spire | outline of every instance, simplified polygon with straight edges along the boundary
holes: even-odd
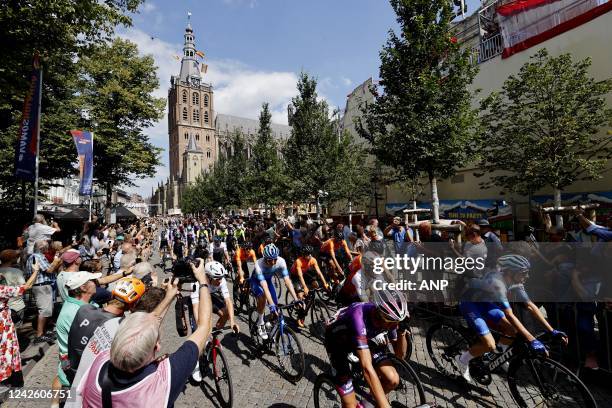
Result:
[[[180,78],[180,82],[195,83],[193,82],[199,83],[200,77],[200,73],[199,64],[196,58],[195,37],[193,34],[193,30],[190,23],[191,14],[189,11],[188,16],[188,23],[185,30],[184,39],[183,55],[181,63]],[[197,81],[193,81],[194,78]]]
[[[192,135],[194,134],[190,134],[189,137],[188,144],[186,148],[186,152],[197,152],[199,153],[203,151],[197,146],[194,136]]]

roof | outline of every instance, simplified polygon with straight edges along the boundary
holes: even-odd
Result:
[[[192,152],[201,153],[203,152],[201,148],[197,145],[194,137],[193,134],[190,134],[189,137],[188,144],[186,148],[186,152]]]
[[[215,120],[215,126],[218,131],[225,131],[230,132],[236,129],[240,129],[245,134],[256,134],[259,127],[259,120],[247,118],[224,114],[217,114]],[[272,123],[271,126],[272,132],[275,139],[287,139],[291,133],[291,126]]]

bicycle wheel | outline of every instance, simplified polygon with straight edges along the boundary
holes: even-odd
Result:
[[[214,346],[211,351],[210,360],[210,368],[209,372],[215,384],[220,405],[225,408],[231,408],[233,404],[233,389],[231,377],[229,369],[229,365],[220,347]]]
[[[275,351],[280,367],[286,378],[292,382],[296,382],[300,380],[304,374],[305,370],[305,363],[303,350],[298,338],[294,331],[286,325],[281,329],[279,329],[275,335]]]
[[[299,316],[298,315],[297,308],[295,307],[291,307],[289,308],[283,309],[286,310],[289,317],[295,320],[297,320]],[[285,291],[285,305],[289,305],[290,304],[295,300],[293,296],[291,295],[289,291]]]
[[[388,354],[388,359],[394,366],[398,374],[400,381],[397,387],[388,394],[389,403],[394,407],[413,407],[427,403],[423,386],[418,376],[411,365],[392,354]]]
[[[469,348],[469,343],[463,334],[454,327],[445,323],[436,323],[430,327],[426,335],[426,344],[428,353],[436,368],[440,373],[453,378],[458,378],[460,374],[454,358],[465,351]]]
[[[326,374],[319,374],[316,379],[313,390],[313,399],[315,408],[341,408],[342,405],[340,396],[337,391],[334,383],[331,377]]]
[[[263,341],[258,334],[257,330],[257,326],[258,314],[256,308],[249,308],[248,315],[248,324],[250,336],[256,347],[261,346]]]
[[[332,314],[327,306],[324,302],[319,299],[315,299],[310,310],[310,317],[311,321],[310,330],[312,334],[320,340],[324,340],[325,332],[325,325],[326,321],[332,317]]]
[[[232,286],[232,297],[235,313],[238,314],[242,312],[243,305],[241,293],[238,283],[234,282]]]
[[[558,362],[545,357],[533,357],[529,358],[518,358],[511,362],[508,372],[508,381],[510,390],[515,400],[520,407],[578,407],[593,408],[597,405],[591,393],[581,380],[567,368]]]

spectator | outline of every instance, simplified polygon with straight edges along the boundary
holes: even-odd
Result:
[[[475,259],[480,258],[486,261],[487,257],[487,247],[480,234],[481,232],[478,225],[470,225],[465,232],[466,241],[461,254],[457,249],[454,240],[449,240],[451,248],[457,257],[461,257]],[[469,276],[469,272],[475,273],[475,269],[470,271],[466,271],[466,276]],[[482,270],[476,275],[482,275],[483,271]]]
[[[124,237],[122,235],[117,237],[117,241],[119,241],[121,245],[119,250],[116,254],[113,260],[113,265],[115,269],[115,271],[118,271],[121,267],[121,257],[125,254],[131,253],[131,252],[133,248],[132,244],[128,242],[123,242]]]
[[[368,225],[365,229],[368,234],[368,238],[378,240],[382,240],[384,239],[384,235],[382,231],[379,227],[379,223],[377,218],[373,218],[369,221]],[[376,238],[373,238],[373,233],[375,233]]]
[[[600,226],[589,220],[584,216],[584,209],[578,208],[575,212],[581,227],[588,233],[596,237],[601,241],[608,242],[612,240],[612,229]]]
[[[363,246],[364,249],[369,245],[370,239],[366,234],[365,229],[362,225],[357,225],[356,229],[357,237],[357,242],[355,243],[355,247],[357,248]]]
[[[89,340],[92,336],[96,328],[102,325],[112,318],[123,316],[126,311],[133,310],[135,306],[145,292],[145,284],[139,279],[128,277],[118,281],[112,293],[112,297],[108,302],[104,308],[98,308],[91,304],[83,305],[79,308],[71,325],[68,336],[68,347],[69,365],[65,372],[69,381],[73,380],[80,362],[82,354]]]
[[[94,280],[101,278],[101,274],[94,274],[87,272],[76,272],[69,273],[65,285],[67,294],[58,317],[56,327],[59,357],[59,363],[56,377],[53,381],[52,386],[52,390],[61,390],[61,386],[70,386],[70,382],[67,378],[64,370],[69,367],[68,350],[68,334],[73,321],[80,307],[90,302],[91,298],[96,292],[96,285]],[[59,408],[59,398],[53,398],[51,408]]]
[[[21,374],[21,361],[17,336],[15,326],[12,320],[8,301],[12,298],[22,296],[26,290],[30,289],[37,278],[39,266],[34,264],[30,277],[23,285],[15,286],[10,286],[0,285],[0,325],[2,329],[0,333],[0,384],[18,387],[23,386],[23,377]]]
[[[384,231],[384,235],[394,240],[394,245],[395,253],[401,255],[405,254],[407,246],[406,239],[406,230],[401,224],[401,218],[396,216],[393,219],[392,223],[386,227]]]
[[[133,276],[138,279],[142,280],[146,286],[157,286],[157,276],[153,273],[154,271],[153,266],[148,262],[140,262],[134,266],[133,272]]]
[[[109,398],[119,406],[130,406],[136,401],[142,406],[160,406],[159,401],[167,401],[166,406],[172,407],[183,389],[196,364],[211,331],[211,302],[207,278],[204,272],[204,262],[200,261],[198,267],[192,266],[193,273],[200,284],[200,297],[198,323],[197,328],[182,346],[167,358],[155,359],[155,354],[160,348],[160,320],[156,315],[138,312],[127,317],[121,324],[112,342],[111,349],[100,353],[94,360],[89,370],[79,384],[77,393],[83,397],[83,406],[101,406],[103,398]],[[110,387],[101,387],[105,384],[110,383]]]
[[[503,247],[500,239],[494,231],[489,223],[487,219],[482,219],[478,221],[478,225],[481,230],[481,236],[485,242],[487,246],[487,267],[494,267],[496,264],[499,257],[503,252]]]
[[[0,285],[11,287],[17,287],[21,286],[26,282],[24,278],[24,273],[19,267],[19,259],[21,254],[18,250],[7,249],[0,252]],[[25,309],[25,303],[22,296],[20,295],[8,299],[8,303],[13,324],[17,326],[23,321]]]
[[[53,222],[51,226],[47,226],[44,216],[40,214],[34,215],[33,224],[26,230],[25,235],[27,239],[27,253],[28,255],[33,253],[35,242],[42,240],[48,241],[55,232],[59,232],[60,228],[57,222]]]
[[[52,332],[45,332],[48,320],[52,316],[55,297],[53,286],[56,281],[56,272],[59,268],[61,264],[61,260],[56,257],[51,264],[48,262],[44,254],[48,249],[48,242],[44,240],[40,240],[35,243],[34,252],[28,259],[26,265],[26,275],[29,276],[32,272],[32,266],[35,259],[40,269],[32,289],[38,311],[35,343],[50,342],[54,341]]]

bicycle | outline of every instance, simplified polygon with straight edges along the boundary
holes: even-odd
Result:
[[[418,376],[410,364],[390,352],[386,355],[385,359],[393,364],[398,374],[400,380],[398,386],[387,395],[392,407],[416,407],[425,408],[431,406],[426,403],[426,398],[423,386]],[[341,398],[337,391],[332,375],[326,373],[322,373],[317,376],[314,385],[313,392],[314,408],[341,407]],[[369,387],[363,375],[363,370],[360,363],[349,360],[353,385],[355,392],[362,402],[366,401],[375,407],[375,402],[368,389]]]
[[[560,363],[545,356],[532,351],[526,340],[516,337],[510,347],[503,353],[488,353],[470,361],[470,376],[480,384],[486,386],[492,382],[492,373],[508,361],[507,379],[510,391],[515,401],[520,407],[547,406],[596,408],[597,404],[589,390],[576,375]],[[449,320],[436,323],[429,328],[426,337],[427,350],[437,370],[444,375],[451,378],[461,378],[455,360],[456,356],[460,355],[478,341],[478,335],[472,330],[460,324]],[[542,334],[536,337],[542,341],[546,341],[548,336]],[[512,338],[499,333],[492,331],[497,337]]]
[[[242,284],[238,283],[237,278],[233,283],[232,287],[233,295],[232,297],[236,314],[249,311],[251,308],[255,307],[256,302],[255,297],[251,295],[250,283],[248,279],[244,279]]]
[[[305,305],[304,309],[292,308],[288,312],[291,317],[296,320],[302,316],[305,318],[310,311],[311,330],[314,336],[321,340],[324,340],[325,330],[325,324],[333,315],[325,303],[320,297],[322,292],[326,290],[319,288],[314,288],[309,290],[308,295],[303,300]],[[285,303],[290,304],[295,300],[287,290],[285,297]]]
[[[218,337],[226,331],[232,331],[228,326],[223,328],[212,330],[211,334],[212,338],[206,345],[205,349],[199,359],[199,367],[202,378],[210,377],[214,381],[220,405],[225,408],[231,408],[233,404],[233,390],[232,381],[229,369],[229,365],[222,351],[221,343]]]
[[[264,352],[267,350],[273,351],[277,358],[283,375],[291,382],[298,382],[303,376],[305,372],[305,362],[303,348],[296,333],[286,324],[282,310],[295,307],[294,303],[287,305],[277,305],[278,313],[278,317],[274,314],[265,314],[264,318],[265,328],[268,335],[268,340],[262,339],[257,332],[257,312],[256,308],[252,308],[249,314],[249,329],[251,337],[257,349]]]

